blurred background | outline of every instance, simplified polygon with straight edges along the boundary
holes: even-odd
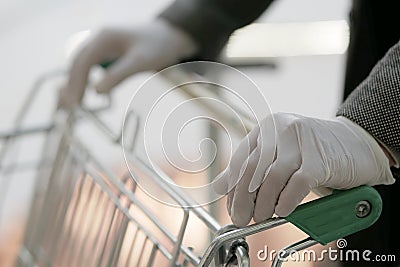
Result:
[[[275,2],[257,22],[234,33],[222,55],[223,62],[234,65],[250,77],[259,87],[265,95],[273,112],[293,112],[305,115],[326,118],[332,117],[341,100],[346,52],[349,36],[348,17],[351,1],[345,0],[329,1],[307,0],[281,0]],[[147,22],[159,13],[171,1],[167,0],[130,1],[124,0],[107,1],[101,0],[58,1],[40,0],[35,1],[13,0],[1,0],[0,17],[0,56],[3,62],[0,66],[1,77],[0,82],[0,130],[11,128],[16,113],[34,82],[41,74],[54,70],[67,68],[71,59],[71,54],[77,43],[90,32],[94,32],[106,26],[129,26]],[[22,239],[24,226],[32,195],[32,182],[27,175],[13,175],[11,181],[9,177],[1,177],[0,190],[3,207],[0,211],[0,266],[10,266]],[[133,92],[152,73],[142,73],[128,79],[113,92],[113,108],[105,115],[105,120],[115,128],[120,127],[125,109]],[[43,96],[35,107],[37,111],[29,117],[29,124],[34,124],[45,120],[54,108],[56,93]],[[110,152],[100,146],[98,152],[101,158],[115,165],[123,159],[119,151]],[[220,209],[219,219],[223,222],[229,223],[224,209]],[[32,155],[24,155],[28,157],[35,157],[34,148],[41,146],[39,141],[30,144],[32,148]],[[62,77],[51,85],[55,92],[63,81]],[[88,135],[91,143],[97,144],[96,135]],[[287,239],[278,235],[273,237],[280,240]],[[222,76],[221,81],[233,78]]]

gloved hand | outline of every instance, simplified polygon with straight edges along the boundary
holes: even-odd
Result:
[[[272,148],[266,134],[264,139],[259,139],[259,132],[267,124],[263,121],[260,126],[252,130],[242,142],[250,146],[250,156],[243,147],[235,152],[228,167],[215,182],[214,187],[217,193],[224,194],[229,191],[227,204],[229,213],[234,224],[238,226],[244,226],[248,224],[253,216],[256,223],[271,217],[274,213],[283,217],[289,215],[311,190],[321,187],[336,189],[347,189],[363,185],[391,184],[395,181],[390,171],[389,160],[376,140],[362,128],[344,117],[340,117],[330,120],[326,120],[306,117],[294,114],[278,113],[273,115],[276,128],[276,147]],[[265,146],[276,155],[272,164],[261,162],[259,156],[265,148],[259,148]],[[258,174],[254,175],[257,164],[264,167],[263,179],[259,179]],[[259,181],[257,185],[253,183],[249,191],[252,180]]]
[[[128,30],[122,29],[107,29],[102,31],[87,42],[87,44],[78,52],[73,61],[70,70],[67,84],[62,88],[60,98],[60,106],[69,108],[79,104],[84,94],[90,69],[94,65],[107,61],[118,59],[112,66],[107,69],[105,75],[95,86],[98,93],[107,93],[116,85],[129,76],[140,71],[155,70],[159,70],[173,64],[177,63],[181,60],[194,54],[197,48],[196,45],[188,35],[184,32],[161,19],[159,19],[147,25],[133,29]]]

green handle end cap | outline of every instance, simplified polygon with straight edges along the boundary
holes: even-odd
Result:
[[[376,222],[380,215],[382,210],[382,201],[378,192],[373,188],[369,186],[361,186],[352,189],[334,192],[333,194],[298,206],[291,214],[286,217],[286,220],[293,224],[319,243],[323,245],[335,240],[367,228]]]

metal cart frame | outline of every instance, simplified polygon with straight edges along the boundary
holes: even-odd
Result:
[[[379,195],[370,187],[362,187],[338,193],[300,206],[287,218],[272,218],[264,222],[239,228],[232,225],[222,226],[202,207],[189,208],[193,203],[191,199],[171,185],[169,177],[162,177],[132,152],[132,157],[137,165],[138,171],[132,175],[145,175],[156,186],[171,197],[176,204],[181,206],[177,232],[173,233],[159,221],[158,215],[141,200],[138,186],[129,172],[121,178],[103,166],[97,159],[74,134],[74,125],[80,121],[94,124],[109,142],[120,145],[121,134],[116,134],[103,123],[97,115],[97,110],[78,108],[72,112],[57,111],[48,125],[27,128],[23,126],[23,119],[43,83],[60,73],[52,73],[42,77],[34,86],[16,121],[14,129],[0,134],[4,144],[0,153],[0,164],[5,155],[10,151],[19,137],[37,133],[46,135],[46,140],[38,168],[30,214],[27,223],[24,241],[19,253],[16,266],[158,266],[216,266],[250,266],[246,237],[289,222],[303,230],[309,237],[283,249],[273,262],[273,266],[281,266],[287,256],[294,251],[298,251],[319,243],[324,244],[367,227],[379,217],[381,206]],[[215,237],[202,254],[198,254],[195,249],[184,244],[184,237],[189,234],[187,230],[189,217],[196,217]],[[338,216],[338,212],[350,216],[342,222],[332,221],[332,216]],[[136,127],[141,120],[134,113],[130,114],[132,127]],[[338,211],[322,220],[318,214],[332,211],[335,207]],[[364,211],[360,217],[357,211],[361,209]],[[191,93],[187,92],[188,97],[194,97]],[[96,218],[102,217],[100,223]],[[134,152],[134,145],[130,149]]]

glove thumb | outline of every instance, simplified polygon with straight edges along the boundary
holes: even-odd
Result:
[[[140,64],[133,53],[128,54],[122,57],[112,64],[106,71],[102,78],[95,86],[96,91],[101,94],[108,93],[116,86],[125,79],[139,71],[136,65]]]

